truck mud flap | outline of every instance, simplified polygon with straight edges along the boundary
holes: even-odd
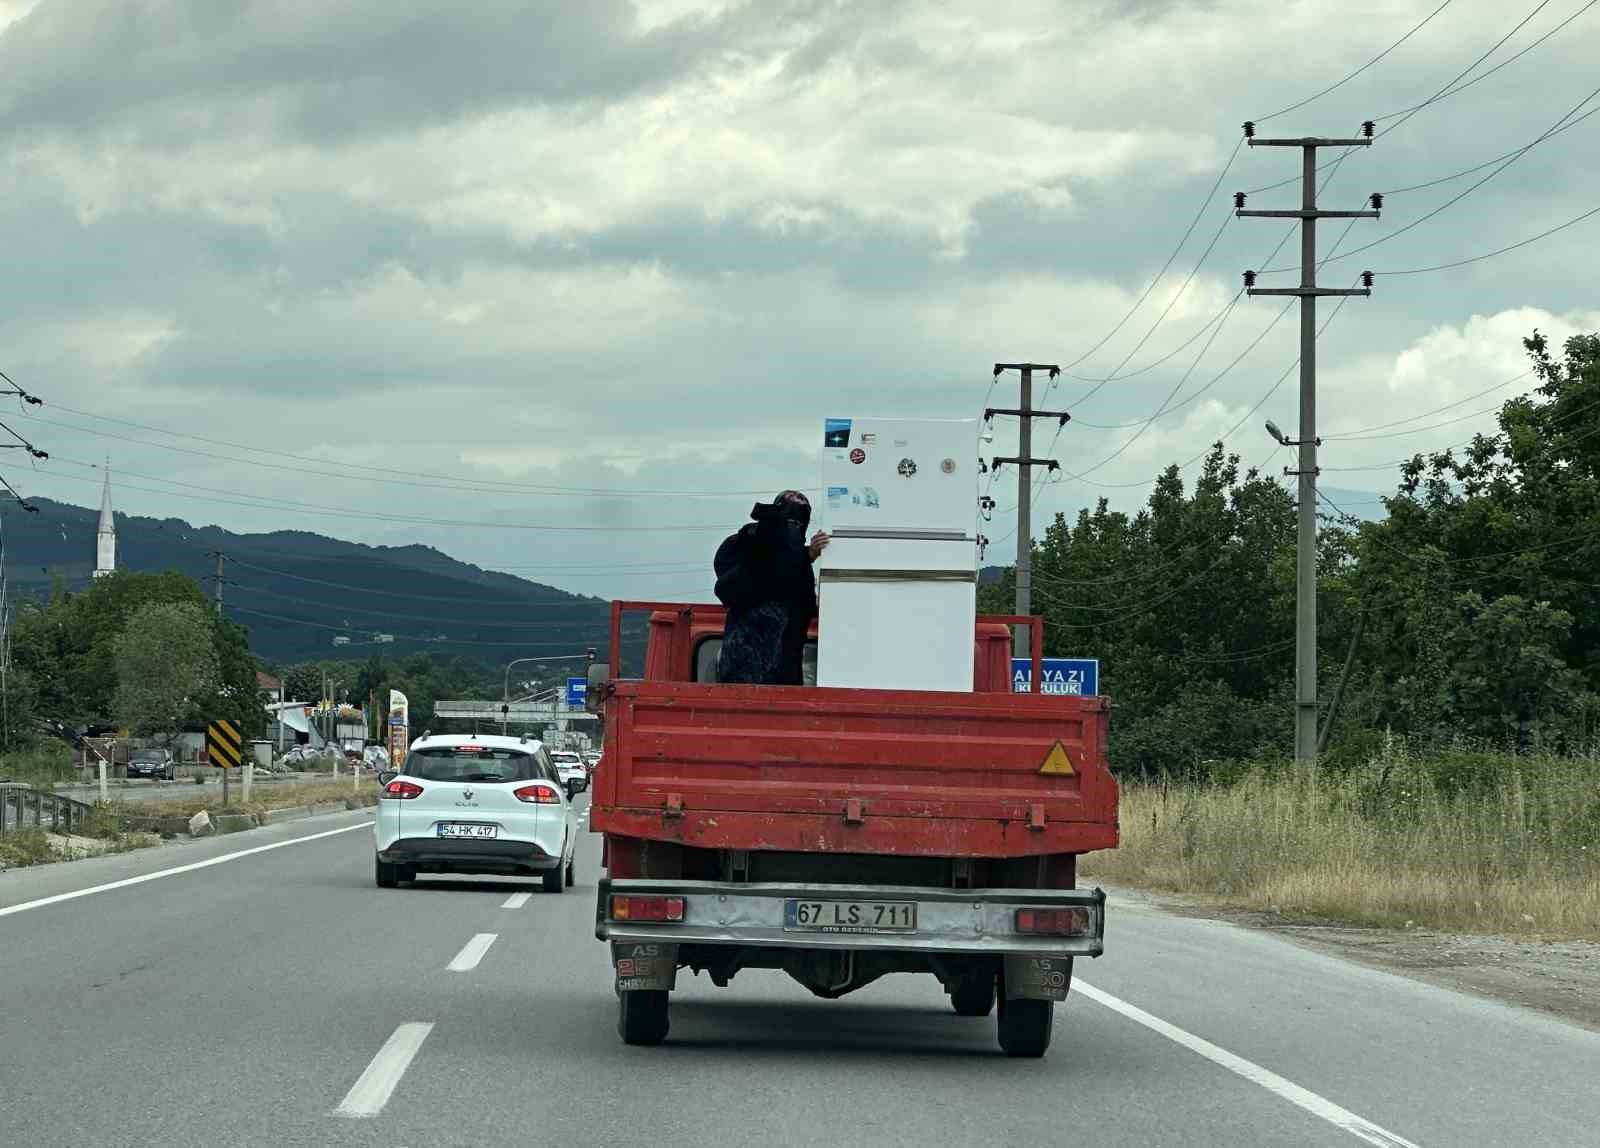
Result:
[[[1006,956],[1004,960],[1004,975],[1003,980],[1005,995],[1008,999],[1026,999],[1063,1001],[1067,999],[1072,970],[1072,957]]]
[[[675,986],[678,946],[672,943],[652,942],[614,941],[612,945],[616,992],[650,990],[672,990]]]

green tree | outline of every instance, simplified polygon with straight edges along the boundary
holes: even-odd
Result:
[[[168,740],[183,728],[207,715],[208,703],[214,696],[222,676],[210,619],[204,607],[189,603],[151,603],[135,612],[113,644],[113,659],[117,681],[114,704],[116,719],[135,736],[157,736]]]

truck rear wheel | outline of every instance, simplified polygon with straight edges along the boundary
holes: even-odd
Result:
[[[1038,1058],[1044,1055],[1049,1046],[1052,1035],[1054,1000],[1006,999],[1002,993],[999,1002],[997,1028],[999,1045],[1007,1056],[1021,1058]]]
[[[961,980],[950,994],[952,1007],[957,1014],[964,1017],[987,1017],[993,1009],[996,997],[995,978],[991,975],[987,977],[972,977]]]
[[[636,990],[620,992],[618,1031],[625,1044],[647,1046],[660,1044],[666,1037],[670,1027],[668,990]]]

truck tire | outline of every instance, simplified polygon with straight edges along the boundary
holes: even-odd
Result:
[[[543,871],[542,875],[543,891],[547,893],[561,894],[565,887],[565,869],[559,865],[554,868]]]
[[[628,1045],[649,1046],[660,1044],[666,1037],[670,1028],[669,995],[666,990],[633,990],[619,993],[618,1031],[622,1040]]]
[[[993,1009],[996,997],[995,979],[992,975],[987,977],[972,977],[961,980],[950,995],[955,1014],[965,1017],[987,1017]]]
[[[1052,1034],[1054,1002],[1049,1000],[1017,999],[1008,1000],[1002,993],[999,1000],[997,1027],[999,1045],[1007,1056],[1019,1058],[1038,1058],[1044,1055],[1049,1046]]]
[[[380,859],[375,859],[375,880],[378,887],[383,888],[393,888],[397,887],[399,876],[399,866],[391,863],[386,863]]]

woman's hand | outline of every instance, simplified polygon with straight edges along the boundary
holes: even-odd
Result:
[[[812,562],[816,560],[827,546],[831,540],[830,536],[825,532],[819,531],[812,536],[808,548],[808,554]]]

